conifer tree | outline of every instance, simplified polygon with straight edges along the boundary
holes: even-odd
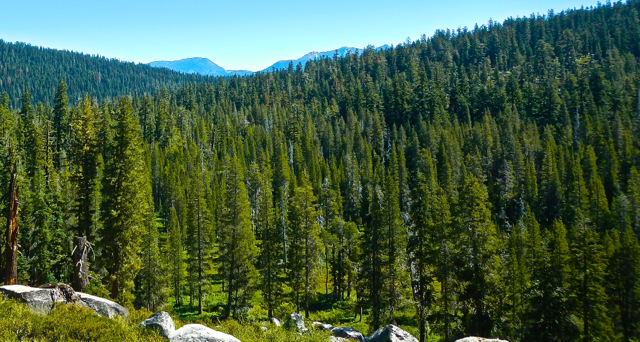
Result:
[[[462,249],[461,254],[465,265],[460,272],[460,279],[466,283],[461,299],[468,305],[464,313],[465,327],[466,332],[473,335],[488,336],[493,328],[487,299],[490,289],[490,278],[496,267],[496,252],[498,248],[498,239],[495,225],[492,221],[490,210],[486,205],[487,201],[487,189],[470,171],[464,176],[464,185],[460,193],[459,205],[456,225],[461,227],[463,233],[460,237]]]
[[[607,273],[608,277],[607,285],[612,310],[610,310],[614,323],[622,335],[622,341],[628,342],[638,338],[640,332],[640,245],[633,231],[628,226],[623,233],[621,241],[615,245],[615,249],[609,261]]]
[[[524,334],[524,340],[531,341],[576,341],[578,337],[578,329],[574,322],[572,315],[572,307],[570,301],[569,281],[571,267],[569,246],[566,238],[567,232],[563,222],[556,219],[550,229],[546,231],[544,240],[531,239],[533,264],[532,273],[533,285],[529,296],[526,314],[526,326]]]
[[[305,317],[309,318],[309,307],[312,297],[315,293],[315,286],[317,274],[317,267],[320,261],[319,255],[320,245],[320,229],[317,219],[318,215],[317,208],[317,199],[306,175],[303,170],[302,182],[295,190],[289,203],[289,209],[288,236],[289,240],[288,259],[288,277],[293,293],[293,298],[298,309],[303,307],[305,311]]]
[[[183,246],[183,237],[179,219],[175,207],[171,207],[170,216],[170,221],[168,227],[168,231],[166,252],[170,274],[170,281],[174,299],[178,306],[182,305],[182,294],[184,281],[186,274],[186,266],[184,261],[186,256]]]
[[[190,276],[189,280],[191,301],[196,297],[199,315],[203,313],[204,287],[206,284],[206,274],[211,254],[213,230],[210,213],[207,203],[208,183],[207,174],[204,168],[202,152],[198,148],[194,142],[191,142],[188,153],[191,164],[188,167],[189,186],[186,191],[187,195],[186,212],[186,237],[188,242],[186,248],[188,257],[187,262],[188,272]]]
[[[381,217],[382,196],[381,191],[377,186],[372,189],[369,216],[364,226],[360,248],[361,254],[359,258],[361,262],[359,277],[361,282],[364,283],[365,294],[363,296],[371,308],[370,325],[372,329],[377,330],[382,324],[383,297],[384,275],[383,271],[385,243],[384,235]]]
[[[541,218],[543,226],[548,226],[560,215],[561,205],[561,187],[557,164],[555,139],[553,137],[550,127],[546,127],[544,133],[545,138],[543,155],[542,167],[540,179],[540,215],[535,215]]]
[[[61,166],[63,157],[63,152],[66,148],[69,131],[69,112],[68,107],[67,86],[64,80],[60,79],[54,100],[53,123],[52,127],[55,135],[54,146],[54,167],[59,170]]]
[[[384,179],[384,193],[381,213],[382,217],[383,233],[386,238],[385,265],[385,296],[388,300],[388,321],[393,322],[394,318],[395,310],[398,305],[400,300],[403,280],[406,270],[403,264],[405,258],[405,254],[407,235],[402,223],[401,213],[400,209],[398,175],[395,148],[394,146],[391,157],[391,164]]]
[[[630,205],[630,210],[631,222],[632,228],[636,235],[636,236],[640,236],[640,174],[636,168],[637,167],[632,167],[630,174],[627,190],[627,197],[629,201]]]
[[[584,341],[609,340],[613,338],[611,327],[611,323],[606,305],[608,300],[604,285],[605,275],[606,257],[598,235],[578,210],[578,221],[571,234],[570,247],[572,258],[571,290],[573,295],[575,308],[574,314],[580,319],[581,337]]]
[[[111,145],[105,147],[105,164],[102,191],[103,200],[102,211],[103,226],[100,233],[102,237],[101,243],[105,256],[104,265],[108,272],[107,280],[110,286],[111,297],[121,302],[127,303],[133,300],[131,292],[133,288],[133,281],[141,267],[140,253],[142,240],[146,233],[153,210],[151,198],[151,189],[149,181],[149,174],[145,160],[138,122],[133,112],[131,101],[127,98],[121,98],[114,113],[113,140]]]
[[[260,234],[259,238],[261,248],[259,258],[259,269],[262,273],[262,280],[261,285],[263,297],[266,304],[269,317],[273,317],[273,311],[279,301],[282,294],[282,290],[280,282],[282,281],[282,267],[280,266],[282,245],[281,233],[276,221],[275,212],[273,204],[272,177],[272,172],[270,166],[266,164],[263,171],[259,176],[259,191],[257,221],[256,225],[259,227]]]
[[[77,224],[73,227],[74,241],[72,257],[74,266],[74,272],[72,282],[73,288],[80,292],[88,281],[88,255],[90,248],[90,243],[94,240],[96,231],[99,227],[100,216],[98,207],[100,202],[100,174],[102,166],[100,132],[104,130],[110,130],[112,127],[101,127],[99,110],[90,97],[86,93],[85,96],[72,111],[72,117],[70,121],[70,128],[61,128],[70,132],[69,157],[73,166],[70,178],[76,201],[73,208]],[[56,119],[56,115],[64,115],[64,103],[60,103],[54,111],[54,120],[63,120],[63,117]]]
[[[429,310],[436,304],[437,298],[435,283],[436,278],[440,284],[439,317],[443,327],[444,339],[448,340],[450,335],[449,314],[451,299],[451,255],[452,251],[450,229],[451,219],[445,193],[436,182],[437,177],[431,154],[425,150],[420,157],[420,167],[415,175],[415,186],[412,193],[411,225],[408,246],[408,256],[411,263],[413,291],[417,306],[420,341],[426,341],[426,328],[427,318],[430,314]]]
[[[225,316],[236,315],[236,308],[253,294],[252,289],[255,285],[255,281],[257,276],[255,266],[257,254],[256,241],[251,225],[249,201],[244,180],[244,172],[237,156],[231,156],[226,159],[225,177],[224,208],[220,222],[219,243],[219,249],[221,265],[219,272],[225,281],[227,302],[225,309]]]
[[[137,300],[148,310],[154,312],[165,303],[167,292],[166,293],[167,273],[166,265],[161,256],[160,235],[158,230],[161,226],[155,217],[150,217],[148,221],[141,246],[142,254],[142,268],[138,275],[136,284],[138,288]]]

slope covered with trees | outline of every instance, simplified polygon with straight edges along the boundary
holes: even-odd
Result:
[[[629,341],[640,338],[640,100],[638,59],[640,55],[640,1],[490,23],[470,30],[445,31],[386,50],[308,62],[305,67],[191,85],[146,96],[97,101],[90,96],[68,106],[63,85],[51,104],[33,104],[27,91],[22,94],[20,110],[9,111],[7,95],[0,106],[2,212],[11,212],[10,181],[14,168],[19,192],[17,276],[20,283],[36,284],[71,279],[73,236],[86,236],[90,244],[88,290],[109,295],[122,302],[155,310],[166,303],[195,308],[203,315],[244,318],[247,308],[271,316],[293,309],[325,319],[341,319],[321,311],[348,312],[347,320],[364,320],[372,329],[391,322],[414,328],[421,340],[437,335],[447,342],[464,335],[496,336],[515,341]]]
[[[38,47],[23,43],[11,43],[0,40],[0,92],[8,92],[13,107],[18,107],[21,94],[26,88],[30,91],[34,100],[49,103],[54,100],[58,81],[63,78],[68,84],[68,96],[75,102],[87,93],[99,99],[115,98],[125,95],[142,95],[153,92],[162,87],[174,90],[183,85],[195,82],[214,82],[215,78],[193,74],[189,75],[163,68],[154,68],[145,64],[139,64],[74,52]]]

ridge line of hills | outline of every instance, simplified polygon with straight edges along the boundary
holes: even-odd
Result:
[[[332,58],[336,53],[339,57],[343,57],[349,53],[361,55],[364,49],[352,47],[342,47],[335,50],[320,52],[312,51],[297,59],[287,60],[281,60],[264,69],[255,72],[247,70],[228,70],[224,68],[207,58],[201,57],[194,57],[171,61],[154,61],[147,64],[153,67],[164,68],[188,74],[196,74],[212,76],[243,76],[255,74],[257,72],[264,72],[282,70],[288,68],[289,64],[293,64],[294,67],[301,63],[303,69],[306,61],[324,58]],[[392,47],[386,44],[379,47],[374,47],[375,51],[390,49]]]

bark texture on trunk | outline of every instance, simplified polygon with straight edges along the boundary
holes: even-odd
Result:
[[[88,277],[88,252],[90,247],[88,241],[86,237],[82,236],[83,237],[74,237],[73,241],[74,247],[72,256],[74,264],[74,269],[72,285],[74,290],[77,292],[82,292],[83,288],[88,285],[89,280]]]
[[[9,191],[9,203],[7,215],[6,245],[5,248],[5,259],[6,265],[4,277],[4,281],[5,285],[11,285],[16,284],[17,278],[17,272],[18,230],[18,207],[19,203],[18,199],[19,190],[17,184],[17,164],[14,164],[13,170],[11,176],[11,181]]]

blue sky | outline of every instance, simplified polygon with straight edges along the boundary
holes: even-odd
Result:
[[[584,0],[499,0],[489,1],[457,0],[443,1],[421,0],[339,0],[305,1],[275,0],[268,1],[216,0],[149,1],[131,0],[86,1],[72,0],[0,0],[0,10],[3,14],[0,23],[0,39],[11,42],[20,41],[39,46],[76,51],[143,63],[159,60],[175,60],[190,57],[206,57],[227,69],[260,70],[279,60],[298,58],[311,51],[329,51],[343,46],[362,47],[369,45],[400,44],[410,38],[415,41],[423,34],[432,35],[436,29],[454,29],[485,24],[491,19],[500,22],[509,17],[528,16],[532,13],[546,14],[549,9],[559,12],[565,9],[595,6],[598,1]]]

